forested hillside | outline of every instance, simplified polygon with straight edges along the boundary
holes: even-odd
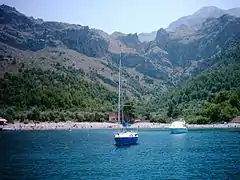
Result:
[[[168,92],[162,93],[164,92],[158,93],[157,97],[152,99],[149,104],[150,111],[154,112],[158,111],[158,112],[162,117],[167,116],[165,117],[175,118],[181,116],[191,116],[195,118],[189,118],[189,121],[194,121],[198,123],[202,122],[203,123],[219,121],[227,121],[240,114],[239,105],[240,107],[240,49],[239,42],[235,40],[235,43],[233,43],[220,56],[215,58],[217,62],[214,66],[206,70],[196,77],[192,77],[178,85],[174,88]]]
[[[216,14],[216,8],[206,8],[209,14],[205,14],[206,9],[200,11],[201,16],[194,14],[189,17],[192,22],[179,20],[175,24],[173,30],[160,28],[158,31],[154,31],[151,41],[141,42],[137,33],[126,34],[119,32],[109,34],[101,30],[79,25],[60,22],[45,21],[24,15],[15,8],[0,4],[0,112],[0,116],[9,120],[62,121],[68,120],[89,121],[106,121],[108,113],[117,109],[118,68],[120,57],[122,61],[122,91],[125,103],[132,105],[129,109],[125,109],[129,116],[136,117],[148,120],[165,122],[183,115],[188,121],[202,123],[221,121],[228,121],[239,114],[239,107],[240,67],[239,58],[240,26],[239,9],[232,10]]]
[[[40,69],[33,69],[29,70],[25,70],[17,75],[18,76],[5,73],[4,77],[0,79],[0,107],[1,109],[0,116],[8,118],[9,120],[14,119],[46,120],[59,120],[60,117],[67,119],[69,115],[63,112],[69,111],[72,114],[77,112],[81,113],[88,112],[99,112],[103,113],[115,109],[117,102],[117,97],[115,92],[112,92],[102,86],[103,85],[94,84],[76,76],[66,70],[64,74],[60,74],[59,72],[49,71],[44,71]],[[84,120],[84,117],[78,117],[78,113],[73,116],[72,119],[77,119]],[[92,120],[100,121],[101,117],[97,118]],[[54,112],[58,114],[59,117],[54,117]]]

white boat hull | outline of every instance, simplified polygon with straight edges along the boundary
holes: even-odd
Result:
[[[170,128],[170,132],[171,134],[175,134],[186,133],[188,131],[187,128]]]

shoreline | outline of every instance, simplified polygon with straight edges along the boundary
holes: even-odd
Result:
[[[17,122],[19,123],[9,124],[3,126],[3,130],[63,130],[84,129],[116,129],[121,128],[120,124],[115,123],[103,122],[60,122],[56,123],[52,122],[41,122],[37,124],[33,123],[26,124]],[[188,129],[213,129],[240,128],[240,123],[229,123],[225,124],[188,124]],[[130,126],[131,129],[167,129],[171,125],[168,123],[155,123],[145,122],[141,122],[139,123],[135,123]]]

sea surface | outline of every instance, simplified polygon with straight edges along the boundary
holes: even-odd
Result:
[[[192,130],[185,134],[174,135],[162,130],[139,130],[139,142],[137,145],[122,147],[115,147],[113,136],[116,130],[79,130],[65,131],[61,130],[51,131],[24,131],[0,132],[0,179],[15,179],[19,180],[26,179],[32,179],[37,180],[43,179],[56,180],[61,179],[65,180],[70,179],[105,179],[125,179],[142,179],[146,180],[151,179],[231,179],[240,179],[240,130],[232,129],[218,130]]]

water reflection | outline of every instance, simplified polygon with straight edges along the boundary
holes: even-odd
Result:
[[[124,145],[119,145],[115,144],[116,149],[127,149],[132,147],[135,146],[139,145],[139,143],[135,143],[137,144],[126,145],[128,144]]]

